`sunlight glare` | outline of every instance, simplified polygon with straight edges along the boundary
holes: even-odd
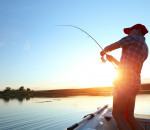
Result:
[[[110,86],[112,86],[113,81],[117,76],[117,72],[114,67],[113,67],[111,63],[107,62],[106,63],[102,63],[97,57],[93,57],[89,58],[88,56],[88,59],[84,60],[84,61],[74,68],[73,69],[69,74],[64,77],[63,76],[63,81],[65,81],[71,85],[75,86],[90,87]]]

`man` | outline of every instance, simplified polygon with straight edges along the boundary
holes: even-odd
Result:
[[[144,25],[140,24],[137,24],[129,28],[124,28],[124,33],[128,35],[117,42],[114,43],[104,48],[105,49],[99,53],[102,57],[106,54],[108,61],[113,62],[117,65],[118,65],[118,75],[119,75],[117,80],[114,84],[113,101],[113,109],[112,113],[114,118],[115,119],[118,126],[119,130],[133,130],[131,129],[138,130],[143,130],[142,126],[137,122],[134,116],[135,99],[137,94],[139,91],[141,84],[141,78],[140,76],[142,67],[144,62],[147,58],[148,54],[148,48],[145,42],[145,38],[144,35],[149,32],[148,31]],[[122,48],[122,53],[121,57],[120,62],[119,62],[113,57],[107,54],[106,53],[116,49],[119,49],[117,48]]]

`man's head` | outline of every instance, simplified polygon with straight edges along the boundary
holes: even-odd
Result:
[[[148,31],[144,25],[141,24],[137,24],[129,28],[124,28],[124,33],[128,35],[131,34],[135,34],[144,36],[147,32],[148,34]]]

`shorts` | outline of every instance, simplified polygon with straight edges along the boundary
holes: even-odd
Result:
[[[123,99],[127,99],[132,96],[136,96],[138,93],[140,89],[141,84],[140,75],[135,74],[137,73],[133,73],[123,78],[118,79],[114,82],[113,95],[113,96],[117,96],[119,98]]]

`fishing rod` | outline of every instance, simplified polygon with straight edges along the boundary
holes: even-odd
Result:
[[[82,29],[76,26],[72,25],[55,25],[58,26],[69,26],[80,30],[85,33],[91,38],[92,38],[99,47],[103,50],[103,49],[99,43],[88,33]]]
[[[103,50],[104,50],[100,44],[88,33],[82,29],[76,26],[72,25],[55,25],[58,26],[68,26],[78,29],[86,34],[92,39],[93,39],[96,44]],[[102,55],[101,59],[104,64],[106,61]],[[114,62],[111,62],[115,68],[116,69],[117,69],[116,66],[112,63]],[[107,55],[107,54],[106,53],[106,55]]]

